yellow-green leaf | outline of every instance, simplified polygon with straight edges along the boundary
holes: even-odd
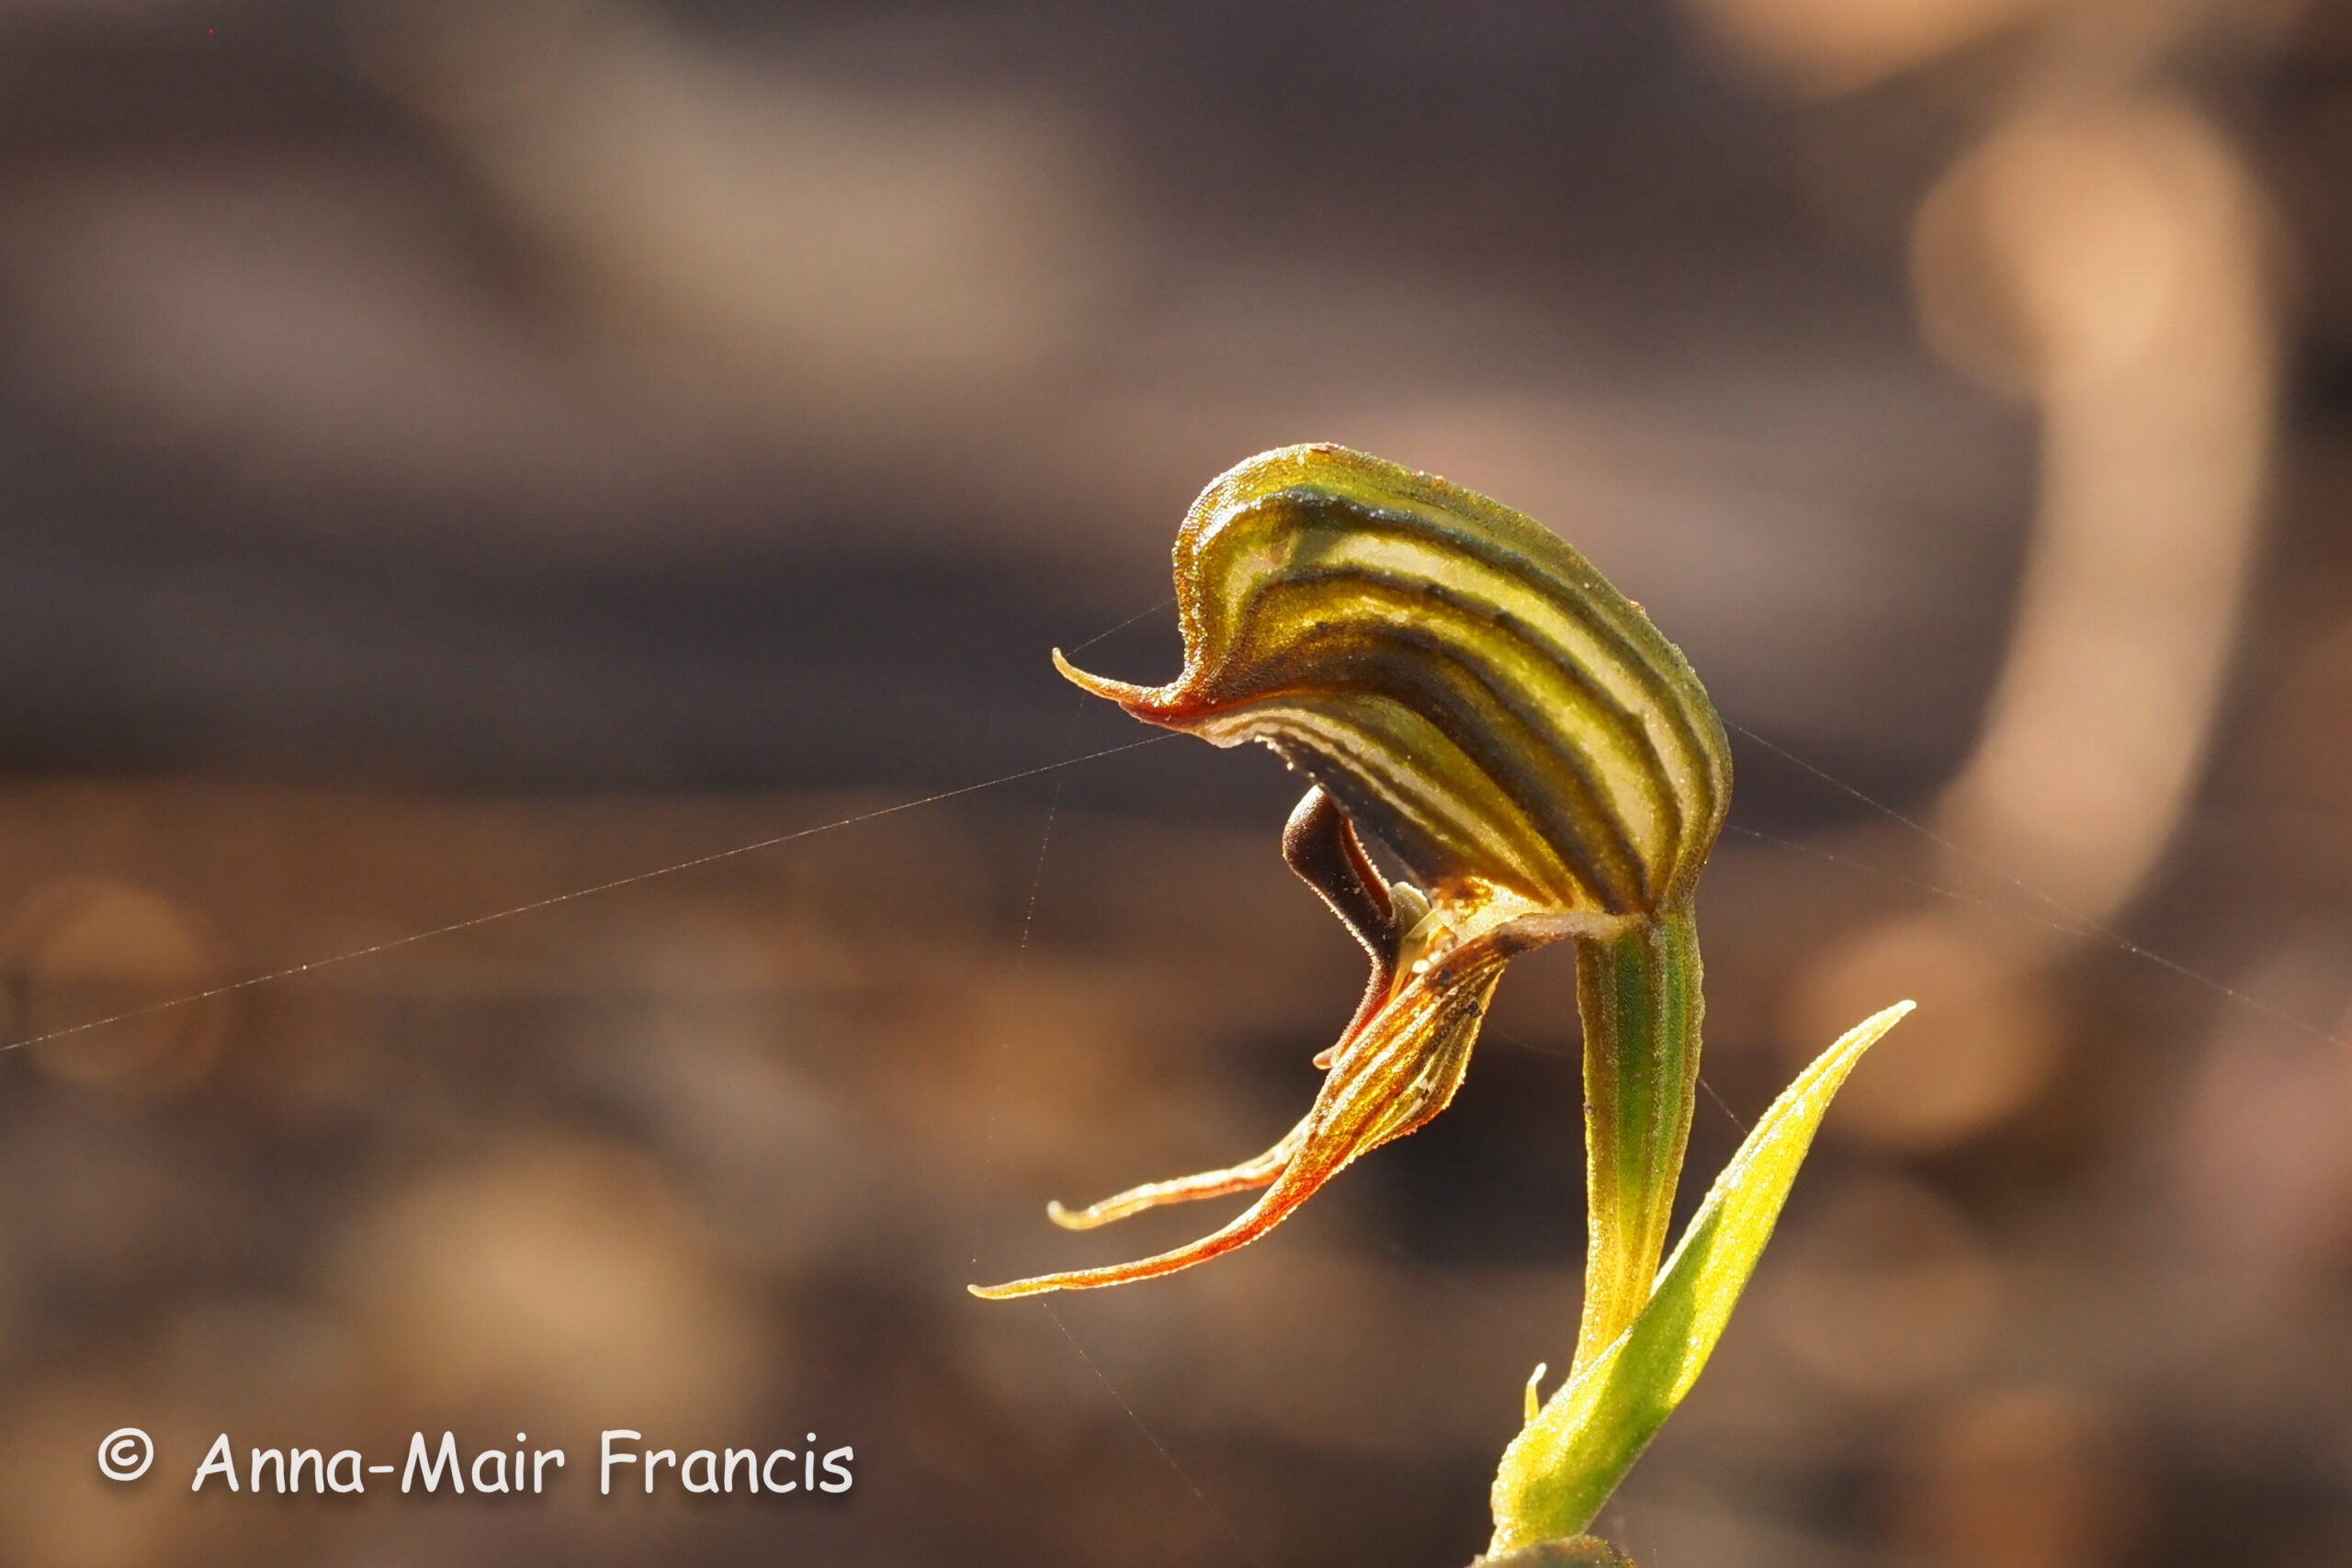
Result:
[[[1657,1429],[1695,1383],[1773,1229],[1792,1181],[1833,1096],[1863,1052],[1912,1009],[1906,1001],[1871,1017],[1841,1038],[1799,1077],[1758,1122],[1713,1186],[1657,1281],[1648,1303],[1629,1329],[1568,1381],[1506,1450],[1493,1486],[1494,1553],[1582,1532]]]
[[[1494,1556],[1481,1556],[1471,1568],[1636,1568],[1632,1560],[1605,1541],[1587,1535],[1569,1540],[1546,1541]]]

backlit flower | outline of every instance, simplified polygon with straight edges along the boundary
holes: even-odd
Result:
[[[1587,1021],[1588,1142],[1596,1199],[1587,1332],[1612,1337],[1647,1296],[1688,1126],[1690,1077],[1696,1072],[1697,950],[1690,917],[1690,893],[1720,827],[1731,784],[1727,745],[1706,695],[1679,652],[1576,551],[1534,521],[1443,480],[1336,446],[1270,451],[1221,476],[1192,508],[1175,544],[1175,575],[1186,663],[1171,683],[1149,689],[1059,666],[1070,679],[1143,719],[1226,746],[1262,741],[1314,782],[1283,834],[1283,854],[1368,950],[1373,976],[1358,1012],[1321,1058],[1328,1075],[1307,1115],[1269,1150],[1239,1166],[1138,1188],[1079,1211],[1050,1210],[1057,1224],[1085,1229],[1164,1203],[1263,1188],[1241,1216],[1191,1245],[1143,1260],[974,1289],[990,1298],[1144,1280],[1206,1260],[1264,1235],[1355,1156],[1419,1127],[1451,1101],[1505,963],[1513,954],[1561,938],[1577,939]],[[1390,883],[1365,852],[1359,829],[1393,851],[1412,880]]]

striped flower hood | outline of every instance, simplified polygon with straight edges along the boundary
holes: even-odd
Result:
[[[1213,482],[1191,509],[1173,550],[1186,666],[1174,682],[1150,689],[1084,673],[1056,658],[1067,676],[1145,720],[1227,746],[1261,740],[1329,791],[1356,825],[1378,835],[1443,899],[1450,894],[1601,930],[1686,902],[1719,831],[1730,794],[1728,744],[1703,688],[1679,650],[1576,549],[1533,520],[1446,480],[1332,445],[1283,447],[1246,461]]]

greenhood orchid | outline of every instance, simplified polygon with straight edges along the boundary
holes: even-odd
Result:
[[[1753,1261],[1837,1079],[1793,1111],[1776,1106],[1734,1165],[1756,1175],[1726,1206],[1711,1198],[1676,1256],[1700,1304],[1674,1318],[1685,1363],[1627,1356],[1660,1312],[1660,1258],[1691,1115],[1700,1051],[1701,968],[1691,900],[1727,809],[1732,771],[1724,728],[1682,654],[1576,550],[1532,519],[1440,479],[1334,446],[1304,446],[1261,454],[1214,481],[1187,514],[1173,553],[1185,664],[1174,682],[1151,689],[1057,665],[1071,681],[1148,722],[1228,746],[1261,741],[1313,782],[1283,831],[1283,854],[1367,950],[1373,973],[1356,1013],[1317,1062],[1328,1073],[1307,1115],[1266,1152],[1233,1167],[1136,1188],[1077,1211],[1050,1207],[1057,1224],[1086,1229],[1167,1203],[1264,1189],[1241,1215],[1193,1243],[1148,1258],[978,1288],[988,1298],[1138,1281],[1204,1262],[1263,1235],[1359,1155],[1415,1130],[1444,1108],[1462,1081],[1484,1013],[1510,957],[1559,939],[1576,942],[1584,1043],[1589,1203],[1585,1299],[1570,1380],[1552,1403],[1583,1400],[1555,1441],[1533,1412],[1519,1445],[1533,1497],[1505,1528],[1505,1478],[1498,1477],[1496,1551],[1574,1534],[1640,1447],[1702,1361]],[[1846,1066],[1898,1015],[1890,1010],[1831,1050]],[[1552,1454],[1580,1444],[1577,1483],[1560,1504]],[[1371,833],[1407,867],[1411,881],[1388,880],[1359,834]],[[1659,1379],[1682,1380],[1661,1407],[1651,1396]]]
[[[1303,446],[1262,455],[1216,480],[1191,511],[1175,545],[1175,573],[1187,660],[1176,681],[1152,690],[1061,668],[1073,681],[1148,721],[1228,746],[1261,740],[1316,782],[1284,832],[1285,855],[1368,949],[1374,972],[1363,1006],[1327,1056],[1329,1074],[1308,1115],[1269,1151],[1235,1168],[1146,1186],[1055,1219],[1073,1228],[1099,1224],[1163,1203],[1264,1186],[1264,1196],[1230,1224],[1187,1247],[1131,1264],[1041,1277],[982,1292],[992,1295],[1127,1282],[1198,1263],[1263,1235],[1353,1157],[1419,1127],[1451,1100],[1506,959],[1566,936],[1609,954],[1631,942],[1673,970],[1696,964],[1688,904],[1726,806],[1731,773],[1724,732],[1688,663],[1579,554],[1533,521],[1442,480],[1335,446]],[[1635,1179],[1611,1181],[1629,1199],[1656,1184],[1641,1178],[1678,1160],[1689,1117],[1675,1090],[1696,1068],[1679,1019],[1662,1019],[1664,1062],[1634,1064],[1635,1107],[1595,1106],[1603,1143]],[[1363,853],[1355,824],[1377,833],[1421,881],[1389,884]],[[1637,1253],[1666,1219],[1662,1206],[1630,1227]],[[1614,963],[1600,987],[1617,999]]]

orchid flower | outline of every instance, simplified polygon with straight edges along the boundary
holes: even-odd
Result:
[[[1698,995],[1690,896],[1721,823],[1730,787],[1727,742],[1702,690],[1679,652],[1574,549],[1531,520],[1435,478],[1333,446],[1266,453],[1224,476],[1195,503],[1175,543],[1175,577],[1187,658],[1178,679],[1155,690],[1060,668],[1073,681],[1145,720],[1228,746],[1262,741],[1315,781],[1284,833],[1285,855],[1368,949],[1374,972],[1363,1003],[1328,1055],[1328,1075],[1308,1115],[1263,1155],[1232,1168],[1136,1189],[1055,1220],[1082,1229],[1164,1203],[1262,1187],[1265,1194],[1231,1224],[1189,1246],[1134,1263],[1045,1276],[982,1292],[990,1296],[1129,1282],[1200,1263],[1264,1235],[1355,1156],[1423,1124],[1451,1100],[1507,958],[1564,936],[1584,939],[1583,988],[1645,1035],[1637,1061],[1612,1063],[1588,1121],[1613,1213],[1594,1218],[1609,1293],[1639,1303],[1665,1237],[1658,1178],[1680,1162],[1697,1031],[1675,999]],[[1388,884],[1363,851],[1357,823],[1379,836],[1422,882]]]
[[[1262,453],[1216,479],[1190,510],[1173,550],[1184,666],[1175,681],[1153,689],[1057,666],[1071,681],[1146,721],[1226,746],[1263,742],[1313,782],[1284,829],[1283,854],[1367,950],[1372,976],[1355,1014],[1317,1062],[1327,1074],[1308,1113],[1265,1153],[1229,1168],[1138,1187],[1076,1211],[1049,1207],[1057,1224],[1083,1230],[1163,1204],[1263,1189],[1240,1216],[1192,1244],[1140,1260],[972,1289],[990,1299],[1141,1280],[1202,1263],[1263,1235],[1361,1154],[1419,1128],[1451,1101],[1507,961],[1540,944],[1575,941],[1583,1028],[1589,1205],[1585,1296],[1570,1378],[1551,1406],[1531,1419],[1497,1483],[1497,1551],[1577,1533],[1645,1440],[1710,1351],[1837,1080],[1899,1012],[1883,1013],[1834,1046],[1803,1105],[1773,1108],[1734,1163],[1745,1184],[1710,1196],[1676,1257],[1690,1277],[1663,1317],[1659,1264],[1692,1112],[1702,1006],[1692,896],[1727,809],[1732,768],[1722,724],[1683,655],[1577,551],[1536,522],[1445,480],[1340,447],[1317,445]],[[1372,834],[1408,869],[1411,881],[1387,880],[1360,834]]]

